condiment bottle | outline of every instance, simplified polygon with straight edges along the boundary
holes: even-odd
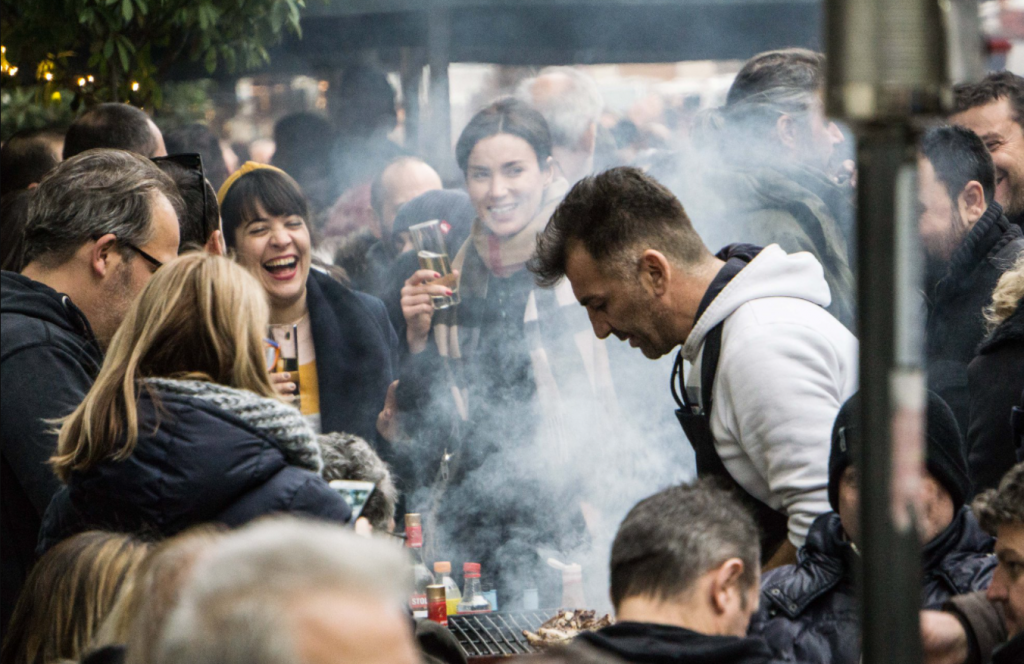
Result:
[[[583,584],[582,565],[568,565],[562,570],[563,578],[563,588],[562,609],[585,609],[587,606],[583,588]]]
[[[406,524],[406,546],[411,553],[413,565],[414,585],[414,590],[410,600],[410,605],[415,619],[424,619],[428,616],[427,593],[427,587],[436,583],[434,577],[427,567],[422,556],[423,539],[422,520],[420,514],[407,514],[405,518]]]
[[[450,562],[439,562],[434,565],[435,576],[442,581],[441,582],[445,589],[447,605],[447,615],[457,615],[458,606],[462,599],[462,594],[458,586],[451,576],[452,567]]]
[[[426,588],[428,608],[428,619],[441,625],[447,627],[448,625],[448,616],[445,587],[442,585],[431,585]]]
[[[491,605],[481,593],[481,564],[467,563],[464,566],[465,590],[462,601],[458,605],[457,611],[459,615],[470,614],[490,613],[492,609]]]

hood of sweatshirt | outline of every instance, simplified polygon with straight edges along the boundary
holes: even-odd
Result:
[[[806,252],[788,254],[777,245],[770,245],[764,249],[722,289],[718,295],[707,307],[696,323],[683,348],[683,354],[686,360],[694,363],[708,333],[744,305],[756,300],[771,298],[793,298],[805,300],[822,307],[828,307],[831,303],[831,294],[821,265],[814,256]]]

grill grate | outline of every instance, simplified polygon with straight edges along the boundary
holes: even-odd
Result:
[[[468,659],[513,657],[537,652],[528,643],[522,632],[526,630],[535,632],[538,628],[558,613],[554,610],[540,611],[453,616],[449,616],[449,629],[455,637]]]

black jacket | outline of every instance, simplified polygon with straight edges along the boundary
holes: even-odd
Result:
[[[1015,436],[1011,426],[1011,419],[1014,408],[1020,406],[1024,387],[1024,301],[1014,314],[995,330],[979,349],[979,356],[969,365],[968,378],[970,397],[970,421],[967,438],[967,450],[972,482],[977,493],[997,486],[1001,479],[1017,462],[1016,454],[1020,433]]]
[[[21,587],[32,564],[42,516],[60,485],[47,463],[55,451],[56,440],[47,421],[68,415],[78,406],[90,388],[102,362],[103,354],[84,315],[64,296],[43,285],[14,273],[4,272],[0,276],[0,548],[0,566],[2,574],[0,631],[5,628]]]
[[[595,633],[585,633],[577,640],[633,664],[767,664],[774,661],[770,652],[763,641],[753,638],[742,638],[704,635],[682,628],[652,624],[627,622],[618,624]]]
[[[290,464],[280,442],[234,414],[202,399],[174,394],[158,393],[161,409],[160,413],[146,390],[141,390],[138,407],[140,439],[130,457],[122,462],[105,460],[86,472],[72,473],[67,486],[55,496],[47,511],[40,536],[40,554],[65,538],[80,532],[97,529],[160,538],[173,536],[193,526],[213,522],[235,527],[270,513],[293,513],[346,524],[351,514],[347,504],[318,474]]]
[[[765,639],[776,657],[786,661],[808,663],[857,664],[861,659],[859,609],[855,596],[854,574],[859,561],[851,544],[847,541],[837,514],[829,513],[818,518],[813,525],[805,545],[799,552],[797,565],[783,567],[767,573],[762,580],[762,605],[751,626],[751,634]],[[937,609],[953,596],[985,589],[991,580],[997,562],[992,554],[994,540],[982,531],[969,508],[964,507],[946,531],[926,546],[923,555],[924,582],[922,604],[924,608]]]
[[[350,290],[323,272],[312,269],[307,284],[307,300],[315,348],[321,407],[321,425],[323,433],[342,432],[353,434],[372,442],[379,439],[376,428],[378,416],[383,409],[390,383],[398,379],[398,340],[382,302],[376,298]]]
[[[992,660],[992,664],[1020,664],[1024,659],[1024,634],[1020,634],[995,652]]]
[[[1012,267],[1018,255],[1024,251],[1024,233],[1006,219],[999,204],[993,203],[954,253],[949,264],[933,286],[928,287],[927,354],[930,389],[936,392],[950,405],[965,437],[969,426],[968,365],[975,357],[978,346],[985,338],[986,330],[983,311],[991,302],[992,294],[1001,275]]]

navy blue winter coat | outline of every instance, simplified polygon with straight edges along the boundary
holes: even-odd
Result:
[[[818,518],[812,526],[806,544],[799,552],[797,565],[783,567],[767,573],[762,580],[762,604],[751,625],[751,635],[764,638],[778,660],[810,664],[859,664],[861,657],[859,609],[855,596],[853,571],[859,563],[858,556],[846,537],[837,513],[828,513]],[[969,508],[964,507],[946,530],[925,547],[923,554],[924,581],[922,603],[924,608],[937,609],[953,596],[986,589],[991,580],[997,562],[993,554],[994,540],[981,529]]]
[[[161,408],[158,425],[156,405],[144,390],[139,399],[139,440],[132,454],[125,461],[104,460],[86,472],[73,472],[66,486],[54,498],[45,515],[40,536],[40,553],[76,533],[97,529],[161,538],[173,536],[193,526],[212,522],[234,527],[268,514],[290,513],[347,524],[351,514],[346,502],[315,472],[290,464],[279,441],[234,414],[200,398],[158,393]]]

